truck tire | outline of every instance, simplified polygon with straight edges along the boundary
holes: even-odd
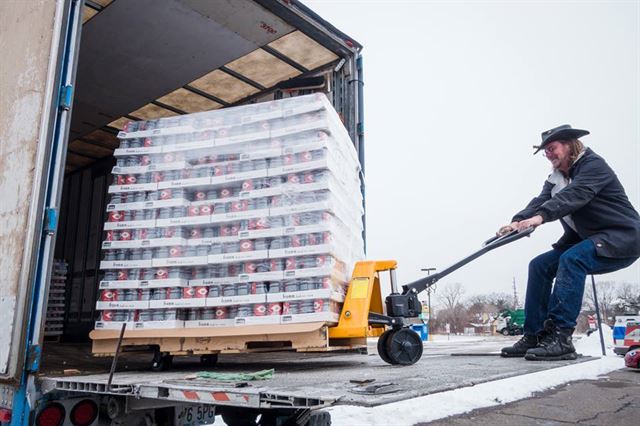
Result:
[[[313,411],[310,415],[309,421],[307,422],[306,426],[331,426],[331,417],[329,412],[323,411]]]
[[[220,413],[223,420],[227,426],[252,426],[257,425],[257,418],[259,413],[253,410],[249,409],[244,409],[232,407],[225,407]]]
[[[504,328],[500,331],[503,336],[509,336],[510,334],[509,330],[507,329],[509,328]]]

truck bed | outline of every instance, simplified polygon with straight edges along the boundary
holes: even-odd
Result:
[[[206,370],[195,357],[181,357],[175,359],[173,368],[169,372],[155,373],[148,371],[151,355],[127,354],[119,361],[111,391],[106,391],[110,358],[87,359],[89,348],[74,347],[76,354],[72,357],[68,346],[58,352],[58,356],[64,355],[66,368],[78,368],[83,374],[74,376],[64,376],[55,359],[56,351],[48,347],[49,358],[44,364],[47,371],[40,379],[43,390],[62,390],[118,394],[141,398],[162,399],[174,401],[235,405],[265,408],[271,407],[316,408],[336,404],[375,406],[484,382],[540,371],[567,365],[567,361],[535,363],[516,358],[503,359],[497,356],[499,348],[512,342],[515,338],[489,337],[480,341],[462,342],[427,342],[422,360],[411,366],[391,366],[382,361],[377,354],[374,339],[370,339],[368,354],[342,353],[301,353],[287,352],[220,355],[218,365],[207,370],[219,372],[252,372],[273,368],[276,374],[269,380],[230,384],[212,380],[194,378],[197,372]],[[592,359],[584,356],[578,362]]]

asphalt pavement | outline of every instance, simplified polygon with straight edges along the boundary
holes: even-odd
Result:
[[[640,370],[621,369],[595,380],[573,382],[522,400],[499,406],[475,410],[464,415],[454,416],[428,423],[421,423],[417,426],[428,425],[432,426],[511,425],[525,426],[532,425],[543,425],[548,426],[572,424],[611,426],[636,426],[640,424]]]

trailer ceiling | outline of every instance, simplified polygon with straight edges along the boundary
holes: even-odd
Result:
[[[146,120],[216,109],[246,102],[277,89],[280,84],[293,78],[314,74],[333,67],[347,51],[358,51],[362,47],[338,31],[297,1],[265,0],[164,0],[160,3],[154,0],[86,0],[83,17],[83,24],[66,171],[70,172],[111,155],[118,143],[115,134],[129,120]]]

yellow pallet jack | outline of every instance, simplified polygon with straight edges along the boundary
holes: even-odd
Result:
[[[439,272],[402,286],[402,293],[398,292],[396,281],[396,272],[397,262],[392,260],[376,261],[362,261],[356,263],[339,320],[336,326],[329,328],[329,337],[333,339],[352,338],[365,338],[369,336],[379,336],[377,347],[380,357],[386,362],[393,365],[412,365],[422,357],[423,345],[419,335],[410,329],[408,319],[418,317],[422,310],[422,306],[418,298],[419,293],[434,285],[437,281],[484,254],[494,249],[530,235],[535,228],[529,228],[522,231],[513,231],[504,235],[491,238],[483,243],[481,249]],[[383,309],[380,283],[380,272],[390,271],[391,294],[385,298],[386,314]]]

